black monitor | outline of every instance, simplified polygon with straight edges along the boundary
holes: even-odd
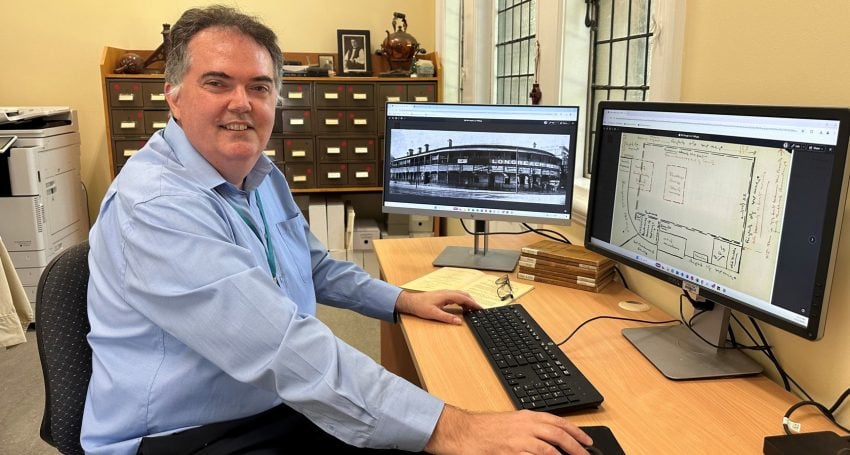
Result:
[[[702,337],[718,346],[725,345],[731,308],[811,341],[822,337],[844,209],[848,177],[847,156],[850,115],[849,109],[622,102],[601,102],[598,110],[585,246],[619,262],[683,288],[698,300],[705,298],[714,309],[694,319]],[[674,379],[721,377],[760,372],[762,368],[736,349],[715,349],[682,326],[624,329],[624,335],[667,376]]]
[[[529,106],[390,102],[386,104],[383,209],[384,213],[421,214],[475,220],[474,248],[449,247],[434,261],[434,265],[508,271],[515,269],[520,252],[488,249],[486,234],[483,249],[478,248],[478,235],[487,232],[486,220],[495,220],[566,225],[571,219],[578,109],[574,106]]]

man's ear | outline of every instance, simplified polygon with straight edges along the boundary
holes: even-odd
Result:
[[[164,87],[165,97],[170,109],[171,115],[175,120],[179,120],[181,118],[179,104],[178,102],[179,100],[180,91],[172,92],[174,86],[167,82],[165,82]]]

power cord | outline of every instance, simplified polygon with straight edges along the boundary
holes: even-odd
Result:
[[[603,319],[610,319],[626,321],[643,323],[655,325],[674,323],[682,323],[678,320],[656,321],[645,320],[641,319],[620,317],[616,316],[601,316],[597,316],[589,319],[583,322],[572,331],[563,341],[556,343],[557,347],[565,344],[569,340],[583,327],[587,324],[593,321]]]
[[[840,396],[833,405],[829,408],[813,400],[803,400],[791,406],[783,417],[783,426],[785,433],[789,435],[799,433],[799,431],[792,430],[792,426],[798,430],[799,425],[790,420],[792,413],[803,406],[812,406],[819,410],[828,419],[837,427],[846,433],[850,433],[850,429],[847,428],[838,423],[834,415],[835,411],[839,408],[850,393],[850,389],[846,389]]]
[[[561,233],[552,229],[542,228],[534,228],[526,223],[519,223],[526,229],[520,231],[482,232],[476,233],[479,235],[483,235],[487,236],[492,235],[519,235],[531,232],[535,233],[543,237],[563,243],[570,244],[572,243]],[[461,226],[467,234],[473,235],[477,234],[468,229],[468,228],[465,224],[464,219],[460,219]]]

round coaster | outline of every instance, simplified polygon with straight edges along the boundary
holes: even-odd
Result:
[[[628,300],[626,301],[620,301],[618,304],[619,307],[628,311],[639,312],[643,312],[648,311],[652,308],[648,304],[640,302]]]

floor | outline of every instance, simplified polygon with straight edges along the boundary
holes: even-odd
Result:
[[[44,393],[42,376],[36,343],[37,332],[32,330],[27,333],[28,342],[4,351],[0,351],[0,454],[29,455],[54,454],[59,453],[38,437],[44,402]],[[320,306],[318,315],[341,339],[377,360],[380,354],[379,337],[379,322],[348,311]]]

